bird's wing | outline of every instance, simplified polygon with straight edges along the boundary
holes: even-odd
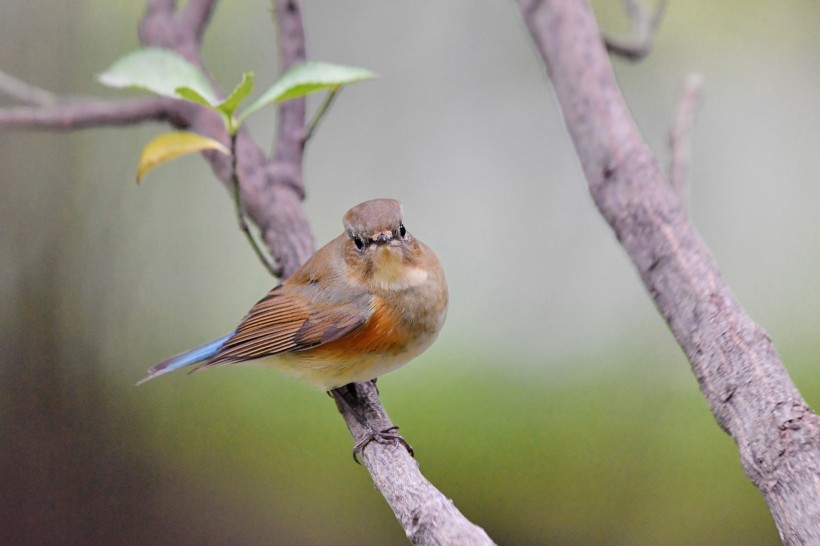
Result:
[[[232,337],[220,348],[219,352],[202,365],[199,369],[260,358],[277,354],[305,350],[340,338],[363,325],[372,313],[371,296],[360,294],[344,302],[325,302],[319,297],[306,297],[305,291],[286,285],[280,285],[254,306],[240,324]]]

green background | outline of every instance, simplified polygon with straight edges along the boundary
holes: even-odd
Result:
[[[345,88],[309,148],[306,159],[307,209],[318,245],[340,233],[343,211],[366,198],[395,197],[404,201],[408,229],[438,252],[452,289],[449,320],[438,342],[413,364],[380,380],[383,403],[415,449],[422,471],[469,517],[502,544],[778,544],[777,534],[761,496],[744,476],[734,444],[715,424],[683,356],[649,300],[633,269],[591,202],[543,70],[512,2],[466,0],[403,2],[309,0],[303,4],[310,56],[317,60],[362,66],[381,74],[379,79]],[[150,124],[67,134],[0,130],[0,543],[24,544],[403,544],[403,532],[364,471],[350,460],[351,440],[328,396],[278,374],[255,368],[225,368],[191,377],[181,372],[135,389],[146,368],[165,357],[227,332],[272,285],[236,227],[230,200],[200,157],[183,158],[151,172],[139,188],[132,182],[140,147],[165,128]],[[820,397],[820,307],[817,152],[820,122],[820,4],[813,1],[671,1],[669,5],[653,53],[641,64],[613,61],[625,96],[646,139],[664,164],[668,161],[667,135],[682,80],[692,70],[705,75],[705,100],[693,132],[689,210],[739,299],[772,336],[793,378],[811,405]],[[93,76],[134,47],[142,2],[4,0],[0,5],[0,69],[53,91],[121,98],[132,95],[96,85]],[[204,55],[217,81],[229,88],[251,69],[261,90],[277,77],[275,36],[265,0],[221,2],[206,37]],[[620,36],[630,31],[619,1],[595,3],[601,25]],[[275,122],[272,109],[249,121],[258,142],[269,149]]]

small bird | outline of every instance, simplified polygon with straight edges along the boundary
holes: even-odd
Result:
[[[250,361],[287,372],[325,390],[331,390],[351,383],[372,380],[405,364],[428,348],[437,337],[445,320],[448,304],[448,290],[443,270],[435,253],[411,235],[404,226],[402,204],[394,199],[375,199],[359,204],[348,211],[343,218],[345,232],[320,249],[288,279],[274,288],[252,308],[232,333],[168,359],[154,366],[139,384],[182,367],[200,363],[193,372],[223,365]]]

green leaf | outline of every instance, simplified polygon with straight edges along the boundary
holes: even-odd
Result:
[[[161,164],[186,154],[208,150],[216,150],[226,155],[230,155],[230,151],[221,143],[213,139],[189,132],[170,132],[158,136],[148,143],[143,150],[141,156],[137,171],[137,182],[139,183],[147,171]]]
[[[264,92],[246,109],[242,113],[239,119],[243,119],[251,113],[269,104],[297,98],[319,90],[338,87],[352,83],[378,77],[374,72],[361,68],[308,61],[294,66],[283,75],[280,79]]]
[[[174,98],[190,98],[177,93],[178,88],[188,88],[212,106],[219,103],[205,74],[198,68],[173,51],[160,48],[143,48],[130,53],[119,59],[97,78],[102,84],[116,88],[135,88],[150,91],[163,96]]]
[[[185,86],[176,88],[175,92],[178,97],[185,99],[189,101],[194,102],[213,108],[213,105],[209,101],[193,88]]]
[[[242,76],[242,80],[225,100],[216,107],[219,110],[223,112],[227,117],[233,116],[240,103],[249,95],[253,88],[253,72],[245,72]]]

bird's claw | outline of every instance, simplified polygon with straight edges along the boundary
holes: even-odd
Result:
[[[401,435],[394,433],[400,428],[395,425],[380,431],[372,431],[366,438],[359,442],[354,446],[352,455],[354,460],[357,464],[362,464],[357,455],[362,454],[365,447],[374,441],[384,444],[388,444],[394,441],[401,445],[403,445],[410,455],[414,458],[414,451],[412,447]]]

